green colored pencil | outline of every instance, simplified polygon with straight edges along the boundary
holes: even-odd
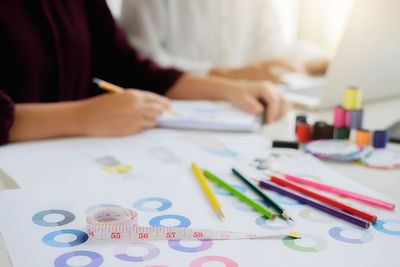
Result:
[[[224,188],[244,202],[250,206],[255,209],[268,218],[272,220],[276,219],[276,215],[271,211],[253,200],[248,197],[244,194],[233,187],[224,181],[213,174],[206,170],[205,169],[204,174],[205,176],[212,181],[216,182],[218,184],[222,187]]]
[[[290,217],[282,207],[271,199],[258,188],[254,185],[247,179],[237,170],[234,168],[232,168],[232,172],[240,179],[245,183],[256,193],[267,203],[271,205],[283,218],[292,220]]]

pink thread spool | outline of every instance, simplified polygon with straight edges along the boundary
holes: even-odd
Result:
[[[336,128],[341,128],[346,126],[346,117],[347,113],[345,109],[344,108],[340,106],[336,106],[334,109],[334,121],[333,126]]]

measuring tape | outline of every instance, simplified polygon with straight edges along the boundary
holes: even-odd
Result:
[[[265,232],[261,233],[240,232],[224,231],[207,228],[190,228],[168,227],[143,227],[137,225],[138,214],[132,210],[124,208],[104,208],[87,217],[87,227],[89,235],[94,238],[99,239],[124,240],[179,240],[218,239],[222,240],[245,239],[267,239],[282,238],[288,235],[294,238],[301,238],[299,233],[295,231],[286,232],[278,231]]]

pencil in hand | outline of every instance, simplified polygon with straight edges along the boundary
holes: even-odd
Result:
[[[92,79],[92,82],[98,86],[98,87],[111,93],[120,93],[124,92],[125,89],[119,86],[103,80],[95,77],[95,78]],[[180,115],[179,114],[179,112],[173,108],[171,106],[167,111],[176,116]]]

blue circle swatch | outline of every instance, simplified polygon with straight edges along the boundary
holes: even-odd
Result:
[[[222,186],[217,185],[213,188],[213,192],[216,194],[224,196],[234,196],[234,195],[221,187]],[[244,193],[248,190],[246,188],[240,185],[232,184],[230,185],[243,193]]]
[[[400,220],[388,219],[384,220],[377,220],[374,224],[373,222],[373,226],[376,230],[381,232],[384,233],[392,235],[400,236],[400,231],[396,231],[390,230],[384,227],[385,224],[388,223],[394,223],[400,225]]]
[[[71,222],[75,219],[75,215],[72,213],[68,211],[64,210],[43,210],[33,215],[32,220],[35,224],[42,226],[48,227],[52,227],[61,226],[67,224]],[[48,222],[44,220],[44,217],[51,214],[59,214],[65,216],[63,217],[65,218],[58,222]]]
[[[85,209],[84,213],[87,215],[91,214],[97,210],[99,209],[106,208],[121,207],[120,205],[104,203],[100,204],[97,204],[89,207]]]
[[[329,232],[330,236],[339,241],[340,241],[348,243],[359,244],[366,243],[372,240],[373,238],[372,234],[369,232],[365,230],[357,229],[350,227],[334,227],[329,230]],[[341,235],[341,231],[349,230],[354,231],[361,234],[361,238],[347,238]]]
[[[174,215],[170,214],[172,215],[163,215],[152,218],[149,222],[149,225],[153,227],[170,227],[168,226],[161,225],[161,221],[165,219],[175,219],[179,221],[180,223],[177,225],[171,227],[176,227],[185,228],[189,227],[191,225],[191,221],[187,218],[183,216],[179,215]]]
[[[46,244],[50,246],[57,247],[71,247],[79,245],[87,241],[88,240],[88,236],[85,232],[77,230],[69,229],[62,229],[64,230],[59,230],[46,234],[42,239],[42,241]],[[63,235],[61,234],[72,234],[76,236],[76,240],[69,242],[59,242],[54,239],[59,235]]]
[[[151,212],[163,211],[168,209],[172,206],[172,202],[164,198],[156,197],[148,197],[150,198],[145,198],[137,201],[133,203],[133,207],[138,210],[142,211]],[[160,207],[156,208],[148,208],[143,205],[147,202],[153,202],[151,201],[155,201],[160,203],[161,205]]]
[[[114,252],[114,256],[121,260],[125,261],[134,262],[141,262],[150,260],[156,257],[160,254],[160,249],[154,245],[150,243],[146,242],[131,242],[124,244],[116,248]],[[146,254],[142,256],[132,256],[125,254],[125,250],[130,247],[142,247],[147,249],[148,250],[147,254]]]
[[[89,257],[92,261],[88,264],[80,266],[81,267],[97,267],[101,265],[104,261],[103,257],[99,254],[95,252],[89,251],[74,251],[72,252],[66,253],[56,258],[54,262],[54,266],[57,267],[74,267],[72,266],[67,264],[67,261],[71,258],[78,256],[84,256]]]
[[[211,248],[213,243],[211,239],[200,239],[201,244],[199,246],[195,247],[187,247],[183,246],[180,244],[181,240],[170,240],[168,241],[168,245],[173,249],[179,251],[187,253],[194,253],[204,251],[210,248]]]

